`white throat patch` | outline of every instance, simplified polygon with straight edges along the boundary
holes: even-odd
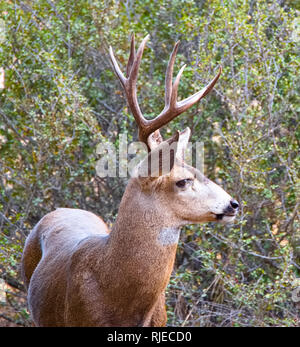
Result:
[[[179,238],[180,234],[180,229],[178,228],[162,228],[158,235],[158,242],[163,246],[171,245],[177,243],[178,243]]]

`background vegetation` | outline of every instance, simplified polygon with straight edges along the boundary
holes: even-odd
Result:
[[[296,287],[300,269],[299,200],[299,31],[299,1],[187,0],[126,1],[108,0],[34,0],[7,0],[0,3],[0,270],[0,325],[31,325],[26,305],[26,295],[19,274],[19,263],[26,236],[41,217],[57,207],[83,208],[102,215],[108,223],[113,223],[127,179],[98,178],[95,171],[97,145],[102,139],[118,144],[118,133],[128,133],[129,141],[137,138],[136,125],[127,108],[121,87],[111,68],[108,57],[108,46],[112,45],[120,63],[124,67],[128,57],[130,32],[135,32],[138,43],[148,33],[152,36],[143,57],[138,85],[139,102],[149,119],[160,112],[163,106],[164,75],[167,61],[174,42],[181,39],[175,74],[183,63],[187,64],[178,94],[183,98],[200,89],[213,77],[219,65],[223,65],[223,73],[213,92],[164,130],[167,137],[173,130],[190,126],[193,134],[192,141],[204,141],[206,175],[219,183],[241,203],[239,218],[233,226],[227,227],[210,224],[188,227],[182,233],[175,267],[167,293],[168,325],[176,326],[299,326],[299,307],[292,299],[292,291]]]

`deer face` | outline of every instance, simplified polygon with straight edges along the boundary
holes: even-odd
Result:
[[[174,220],[174,225],[180,225],[213,222],[229,223],[233,222],[238,211],[239,204],[226,192],[218,185],[207,178],[193,167],[177,165],[175,164],[170,173],[156,178],[139,178],[140,185],[142,192],[151,199],[153,204],[153,199],[159,201],[159,205],[163,211],[165,217],[170,220]]]
[[[184,167],[176,165],[175,164],[169,176],[170,177],[165,177],[165,191],[167,192],[168,200],[171,201],[170,207],[172,211],[178,218],[183,220],[186,224],[216,221],[226,223],[233,221],[238,211],[238,203],[227,193],[219,186],[200,173],[197,169],[185,165]]]

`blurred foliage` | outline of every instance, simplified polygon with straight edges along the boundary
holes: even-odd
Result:
[[[112,70],[108,57],[108,48],[111,44],[123,69],[128,58],[130,33],[135,32],[138,43],[148,33],[152,36],[143,57],[138,84],[139,101],[145,115],[150,118],[162,110],[165,69],[174,42],[181,40],[175,69],[187,64],[179,89],[180,98],[186,97],[206,85],[222,64],[223,72],[214,91],[196,106],[164,129],[166,136],[187,126],[192,129],[193,141],[204,141],[206,175],[220,184],[242,204],[238,220],[233,226],[207,225],[187,227],[182,233],[174,272],[167,290],[168,324],[178,326],[299,326],[299,306],[290,299],[294,281],[299,277],[300,236],[299,231],[299,76],[299,3],[295,1],[158,0],[154,1],[79,0],[75,2],[42,0],[6,1],[0,3],[0,75],[5,78],[0,90],[0,275],[5,286],[0,287],[6,298],[0,302],[0,323],[31,325],[26,305],[24,289],[19,277],[18,267],[25,238],[40,218],[57,207],[83,208],[101,215],[109,224],[113,223],[126,182],[123,178],[97,178],[95,171],[96,145],[105,139],[118,144],[118,134],[127,132],[130,142],[138,137],[133,117],[129,112],[119,83]]]

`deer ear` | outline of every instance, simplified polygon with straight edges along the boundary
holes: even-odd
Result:
[[[172,169],[174,165],[178,146],[180,133],[177,131],[171,138],[166,141],[162,142],[158,145],[148,154],[146,158],[141,161],[139,165],[135,169],[133,175],[135,177],[157,177],[165,175],[169,173]]]
[[[179,163],[183,163],[184,161],[184,159],[185,151],[188,145],[189,140],[191,133],[191,131],[189,127],[186,128],[186,129],[179,133],[178,145],[177,148],[176,155],[176,159]]]

